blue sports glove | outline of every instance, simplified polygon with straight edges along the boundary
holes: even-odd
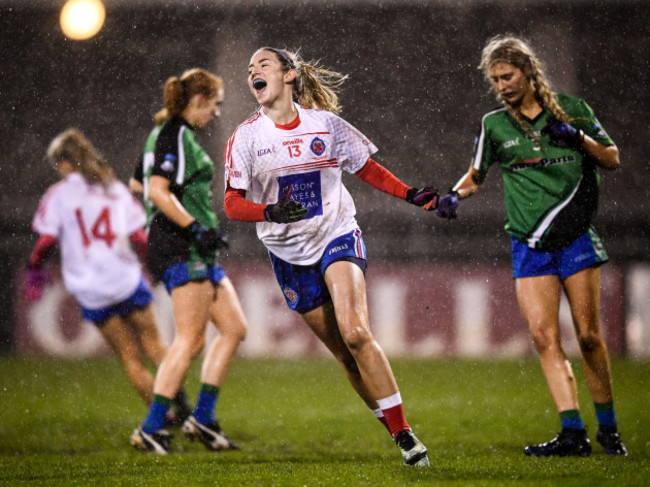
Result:
[[[291,185],[284,194],[280,198],[277,203],[267,205],[264,211],[264,215],[267,221],[270,222],[285,224],[297,222],[303,219],[307,216],[308,210],[299,202],[290,199],[293,189]]]
[[[438,190],[431,187],[426,187],[422,189],[411,188],[407,191],[405,199],[407,202],[419,207],[423,207],[427,211],[432,211],[436,209],[438,205],[439,195]]]
[[[459,204],[458,192],[452,190],[447,194],[440,198],[439,203],[438,201],[437,215],[442,218],[448,219],[452,219],[456,218],[456,210]]]
[[[579,148],[584,140],[584,132],[565,122],[562,122],[552,117],[541,131],[542,135],[549,135],[550,140],[552,145],[559,147],[570,148]]]
[[[183,229],[185,238],[195,246],[199,254],[204,255],[209,255],[222,248],[228,248],[229,246],[227,235],[225,232],[207,227],[195,220],[192,223]]]

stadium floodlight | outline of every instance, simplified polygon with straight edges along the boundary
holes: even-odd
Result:
[[[74,40],[86,40],[96,35],[101,29],[104,23],[105,17],[105,10],[104,6],[100,0],[68,0],[62,8],[60,16],[60,22],[61,28],[65,36]]]

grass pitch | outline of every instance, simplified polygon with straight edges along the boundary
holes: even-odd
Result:
[[[548,440],[558,432],[559,422],[536,359],[516,361],[428,360],[395,359],[391,360],[405,404],[407,419],[420,439],[429,447],[432,467],[424,469],[403,468],[397,447],[352,390],[334,359],[268,360],[237,360],[220,396],[217,414],[225,431],[243,448],[238,452],[209,452],[200,444],[184,439],[179,430],[172,431],[175,454],[164,457],[136,451],[127,442],[132,431],[144,418],[146,410],[114,358],[71,360],[0,357],[0,485],[84,486],[88,485],[189,486],[403,486],[407,485],[466,486],[524,485],[529,486],[650,486],[650,361],[617,360],[612,363],[619,425],[630,454],[627,458],[609,458],[595,441],[596,421],[580,364],[575,363],[583,414],[595,450],[590,458],[535,459],[523,455],[524,445]],[[192,398],[197,394],[199,368],[195,363],[185,384]]]

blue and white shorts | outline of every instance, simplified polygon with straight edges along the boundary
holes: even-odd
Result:
[[[153,299],[153,296],[148,286],[144,280],[141,280],[135,291],[130,297],[123,301],[105,308],[95,309],[89,309],[81,306],[82,314],[83,318],[99,327],[103,326],[106,321],[113,316],[117,316],[124,317],[137,309],[142,309],[148,306]]]
[[[165,285],[167,292],[171,294],[171,292],[174,288],[179,287],[192,281],[199,281],[210,280],[216,287],[222,279],[226,277],[225,269],[219,264],[213,265],[209,265],[201,261],[194,261],[192,262],[183,262],[174,264],[167,268],[163,276],[162,280]]]
[[[289,263],[269,252],[276,278],[283,292],[286,301],[289,308],[300,313],[305,313],[317,308],[331,299],[324,277],[327,267],[334,262],[343,260],[352,262],[361,268],[365,275],[367,265],[365,244],[362,238],[361,231],[357,229],[331,241],[327,246],[320,260],[313,265],[303,266]]]
[[[559,251],[553,252],[548,252],[532,249],[522,242],[511,236],[512,250],[513,279],[545,275],[558,275],[562,281],[572,275],[587,268],[601,265],[607,262],[609,258],[598,235],[592,225],[587,232]]]

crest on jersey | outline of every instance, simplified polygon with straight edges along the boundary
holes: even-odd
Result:
[[[164,155],[166,156],[165,157],[163,162],[161,165],[161,169],[167,172],[172,172],[175,168],[176,157],[173,154],[169,153]]]
[[[287,286],[288,287],[285,287],[283,291],[288,300],[293,304],[295,304],[298,300],[298,295],[294,290]]]
[[[323,154],[326,148],[325,144],[323,140],[317,137],[315,137],[312,141],[310,147],[313,153],[319,156]]]

